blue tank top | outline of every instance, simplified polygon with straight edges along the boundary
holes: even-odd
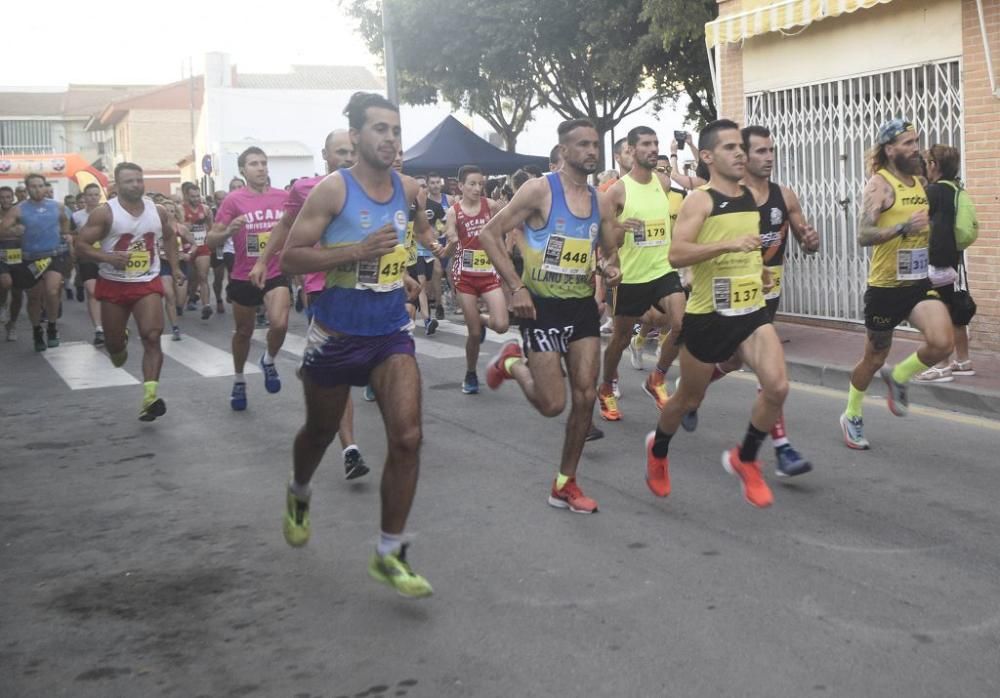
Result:
[[[29,200],[19,204],[19,218],[24,227],[21,245],[23,257],[27,260],[39,259],[57,254],[66,251],[66,246],[60,233],[59,212],[59,204],[51,199],[45,199],[40,202]]]
[[[396,229],[398,240],[396,249],[379,259],[348,263],[327,272],[326,288],[317,300],[314,317],[324,326],[335,331],[358,336],[380,336],[399,331],[409,325],[410,321],[406,311],[403,284],[408,258],[407,241],[408,205],[401,179],[394,171],[390,171],[394,192],[387,202],[377,202],[370,198],[348,169],[340,169],[340,173],[345,182],[346,192],[342,211],[328,225],[321,238],[321,244],[325,247],[355,244],[386,224],[392,224]]]
[[[558,172],[545,175],[551,191],[551,209],[545,225],[539,230],[525,224],[525,246],[522,252],[524,263],[522,281],[532,294],[537,297],[567,299],[593,296],[591,280],[595,262],[595,251],[600,225],[600,212],[595,189],[589,187],[591,211],[587,218],[576,217],[569,209]]]

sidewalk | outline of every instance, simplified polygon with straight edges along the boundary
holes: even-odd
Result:
[[[781,320],[780,315],[776,327],[783,342],[790,380],[843,390],[846,396],[850,372],[862,353],[865,339],[864,328],[850,329],[831,329]],[[912,405],[921,405],[960,412],[992,419],[1000,419],[1000,354],[973,350],[969,354],[978,375],[971,377],[956,377],[953,382],[927,385],[910,383],[910,400]],[[887,365],[893,365],[917,349],[920,341],[896,337]],[[870,389],[871,394],[884,394],[884,388],[877,376]]]

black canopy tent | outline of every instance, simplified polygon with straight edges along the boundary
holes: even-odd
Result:
[[[420,141],[404,152],[403,173],[409,175],[424,175],[433,172],[445,177],[456,176],[458,169],[464,165],[477,165],[488,175],[510,174],[527,165],[535,165],[544,171],[548,170],[548,158],[544,156],[533,156],[511,153],[495,147],[475,134],[453,117],[449,115]]]

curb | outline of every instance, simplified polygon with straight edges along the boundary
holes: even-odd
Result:
[[[924,385],[909,383],[910,401],[912,405],[919,405],[971,415],[984,418],[1000,420],[1000,392],[971,389],[957,380],[952,383]],[[851,371],[849,367],[817,364],[785,357],[789,380],[843,391],[846,397]],[[876,375],[868,394],[880,394],[881,382]]]

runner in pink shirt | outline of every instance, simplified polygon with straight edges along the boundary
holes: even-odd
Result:
[[[250,273],[250,281],[260,288],[264,288],[272,263],[281,259],[279,251],[283,251],[290,230],[311,191],[326,175],[296,179],[284,205],[284,215],[271,232],[270,244],[256,261]],[[349,480],[364,476],[369,470],[354,439],[353,424],[353,403],[349,395],[338,429],[344,456],[345,477]],[[322,152],[329,173],[343,167],[351,167],[354,163],[354,149],[346,130],[333,130],[327,137]],[[314,301],[325,288],[326,278],[324,272],[305,274],[303,282],[308,308]]]
[[[250,273],[256,261],[267,249],[272,230],[281,218],[288,195],[285,191],[270,186],[267,157],[263,150],[252,145],[239,155],[237,164],[248,185],[227,195],[219,209],[212,229],[206,240],[208,247],[218,247],[231,238],[235,249],[235,260],[226,294],[232,302],[236,329],[232,341],[235,376],[231,399],[232,410],[241,411],[247,408],[246,382],[243,372],[255,324],[257,306],[264,305],[268,318],[267,347],[260,360],[267,392],[276,393],[282,388],[274,360],[284,342],[291,300],[288,280],[281,274],[279,258],[274,257],[267,263],[264,282],[261,288],[250,281]]]

